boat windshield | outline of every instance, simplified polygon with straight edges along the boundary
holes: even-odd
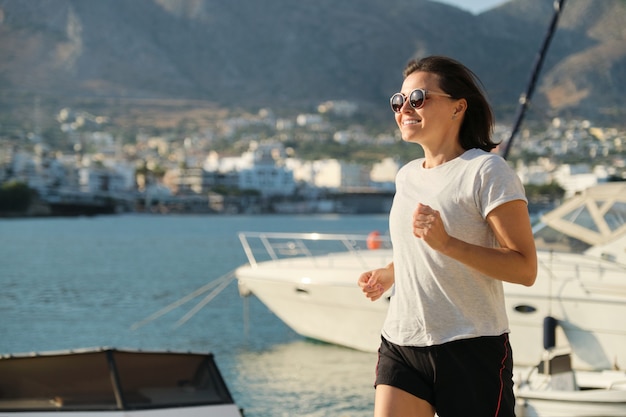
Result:
[[[604,218],[611,231],[614,231],[619,229],[626,224],[626,202],[620,201],[614,203],[604,216]]]
[[[626,226],[626,202],[597,199],[598,200],[588,200],[559,215],[558,217],[553,217],[535,227],[534,233],[537,249],[571,253],[582,253],[601,240],[610,240],[623,233]]]
[[[591,245],[583,241],[559,231],[547,225],[541,224],[534,234],[535,243],[537,250],[570,253],[584,253]]]

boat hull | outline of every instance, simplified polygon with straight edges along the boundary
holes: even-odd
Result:
[[[53,415],[55,417],[153,417],[241,417],[241,413],[236,406],[228,405],[214,405],[210,406],[186,407],[180,407],[164,409],[142,410],[104,411],[70,411],[66,412],[60,411],[22,411],[18,412],[0,411],[0,417],[15,417],[17,414],[20,417],[40,417]]]
[[[626,393],[613,401],[609,398],[591,398],[587,401],[579,397],[585,397],[585,392],[578,391],[570,393],[549,392],[549,395],[540,395],[536,393],[517,393],[516,416],[521,417],[621,417],[625,416],[626,411]]]
[[[578,376],[589,376],[597,380],[601,380],[606,383],[604,387],[588,387],[584,389],[564,390],[549,388],[549,384],[542,387],[537,386],[533,387],[529,384],[524,384],[516,390],[516,416],[521,417],[615,417],[626,415],[626,397],[625,374],[616,372],[615,375],[605,374],[601,372],[583,373]],[[588,385],[582,381],[583,386]]]
[[[377,302],[372,302],[364,297],[356,284],[358,277],[356,262],[348,256],[338,255],[332,261],[333,267],[329,269],[322,269],[326,272],[320,277],[320,270],[306,259],[296,260],[289,260],[288,264],[274,263],[252,267],[246,266],[238,268],[235,273],[238,279],[241,293],[252,293],[283,321],[296,332],[305,337],[358,350],[372,352],[376,351],[380,343],[380,335],[388,304],[388,293]],[[385,255],[377,254],[382,259],[387,259]],[[285,270],[289,271],[289,277],[285,277]]]
[[[541,266],[535,286],[529,287],[505,283],[505,299],[510,325],[510,336],[516,365],[533,366],[540,360],[543,351],[544,317],[555,317],[558,324],[555,337],[557,345],[570,345],[573,351],[572,358],[574,368],[583,370],[606,369],[626,366],[626,321],[620,318],[626,317],[626,294],[620,293],[620,284],[626,271],[602,260],[591,260],[585,265],[579,260],[566,256],[555,259],[553,255],[539,253]],[[367,257],[367,252],[358,259],[352,254],[333,254],[330,268],[328,255],[320,259],[304,258],[263,262],[238,268],[236,273],[242,293],[249,292],[255,295],[275,314],[296,332],[306,337],[359,350],[373,352],[377,350],[380,343],[380,333],[387,309],[389,293],[374,303],[365,298],[356,283],[360,273],[385,264],[391,259],[391,251],[381,250],[374,253],[369,265],[362,265],[362,259]],[[603,271],[602,280],[585,280],[580,277],[581,267]],[[555,267],[559,273],[554,275]]]

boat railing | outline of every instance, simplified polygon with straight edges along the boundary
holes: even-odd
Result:
[[[349,253],[357,257],[362,257],[366,253],[371,254],[373,250],[391,248],[390,241],[388,235],[381,235],[376,232],[368,234],[342,234],[320,233],[292,233],[270,232],[240,232],[238,236],[249,263],[251,267],[256,267],[259,262],[268,261],[275,261],[290,258],[298,258],[305,257],[310,259],[314,262],[321,257],[336,253]]]

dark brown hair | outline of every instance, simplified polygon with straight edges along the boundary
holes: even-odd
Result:
[[[411,60],[406,66],[403,72],[405,78],[414,72],[427,72],[437,75],[439,79],[439,85],[443,92],[449,94],[455,99],[464,98],[467,102],[467,107],[460,131],[460,144],[466,150],[474,148],[479,148],[489,152],[498,145],[491,140],[494,118],[492,110],[481,87],[482,83],[472,71],[456,60],[442,56],[430,56],[417,60]]]

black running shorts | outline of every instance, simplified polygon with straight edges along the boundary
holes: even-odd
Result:
[[[512,365],[512,354],[507,333],[499,336],[465,339],[427,347],[398,346],[383,339],[378,353],[375,385],[388,385],[396,387],[427,401],[433,405],[439,417],[457,417],[461,416],[484,417],[514,417],[515,400],[513,392]]]

